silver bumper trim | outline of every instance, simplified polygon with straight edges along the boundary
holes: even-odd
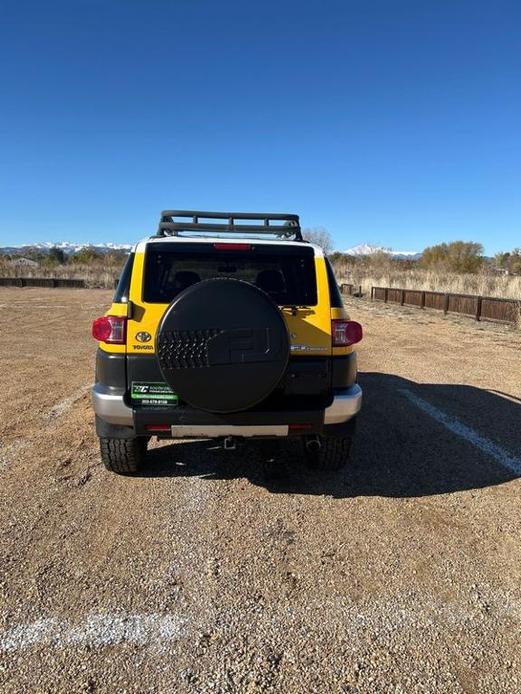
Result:
[[[288,425],[195,425],[173,425],[171,428],[172,436],[178,438],[212,438],[224,436],[240,436],[244,437],[263,436],[283,437],[288,435]],[[123,426],[133,426],[133,410],[124,403],[123,393],[115,393],[114,390],[97,383],[92,387],[92,400],[95,413],[102,419],[111,424]],[[361,408],[362,400],[362,390],[359,385],[355,385],[341,392],[337,392],[331,405],[324,410],[324,425],[339,424],[347,421],[358,413]]]
[[[94,410],[96,414],[105,421],[111,424],[123,426],[133,426],[133,413],[132,408],[128,407],[124,402],[123,393],[114,392],[114,389],[110,389],[99,383],[93,386],[91,391]]]
[[[288,425],[187,425],[173,425],[170,430],[173,438],[214,438],[230,436],[245,437],[267,436],[272,437],[284,437],[288,436]]]
[[[324,420],[324,425],[335,424],[340,424],[347,421],[356,415],[361,408],[362,402],[362,390],[357,383],[346,390],[336,393],[332,404],[325,409]]]

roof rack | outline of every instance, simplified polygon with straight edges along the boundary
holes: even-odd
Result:
[[[298,241],[303,241],[298,215],[292,214],[270,213],[218,212],[175,210],[166,210],[161,213],[161,218],[156,236],[160,237],[169,236],[178,236],[179,232],[188,231],[200,232],[205,231],[237,233],[273,234],[285,239],[292,238]],[[176,221],[176,218],[190,219],[191,221]],[[226,222],[215,222],[211,220],[226,220]],[[201,218],[205,222],[199,222]]]

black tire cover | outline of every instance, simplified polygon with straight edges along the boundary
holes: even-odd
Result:
[[[160,323],[156,337],[156,352],[163,378],[179,397],[194,407],[211,412],[226,413],[244,410],[256,405],[271,393],[285,372],[289,356],[289,340],[286,325],[280,311],[267,294],[252,284],[236,279],[217,278],[199,282],[182,291],[168,307]]]

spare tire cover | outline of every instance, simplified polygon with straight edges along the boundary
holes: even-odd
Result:
[[[168,307],[160,323],[156,338],[156,352],[163,378],[179,397],[194,407],[215,413],[225,413],[245,410],[257,404],[271,393],[285,372],[289,356],[289,339],[285,322],[279,310],[266,293],[250,283],[241,280],[218,278],[196,283],[179,294]]]

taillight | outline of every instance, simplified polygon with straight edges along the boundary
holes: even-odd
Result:
[[[293,423],[288,426],[289,433],[300,432],[304,431],[309,431],[313,430],[316,425],[312,423]]]
[[[126,336],[126,317],[110,316],[104,316],[94,320],[92,326],[92,336],[97,340],[111,344],[125,344]]]
[[[361,341],[363,337],[363,331],[362,327],[358,322],[343,320],[344,319],[336,320],[337,319],[331,321],[332,327],[332,343],[333,347],[347,346],[355,344]]]

